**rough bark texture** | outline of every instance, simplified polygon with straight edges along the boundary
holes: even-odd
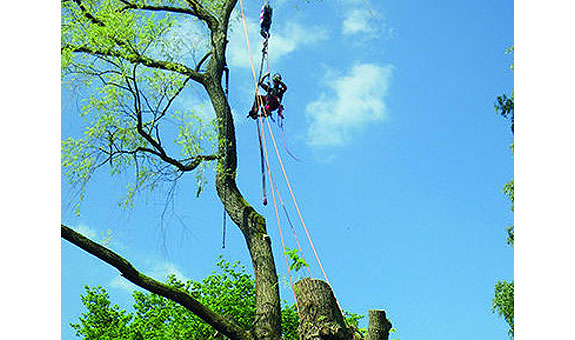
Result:
[[[251,340],[251,335],[231,320],[220,315],[209,309],[183,290],[169,286],[161,282],[155,280],[141,273],[129,262],[114,252],[92,241],[68,227],[61,224],[61,237],[118,269],[121,273],[123,277],[138,286],[158,295],[165,297],[180,304],[212,326],[219,332],[234,340]]]
[[[220,122],[218,134],[219,138],[218,152],[220,156],[217,169],[216,182],[216,189],[227,213],[243,234],[252,260],[256,285],[256,320],[253,330],[255,338],[265,340],[276,340],[281,338],[281,310],[278,279],[270,239],[266,230],[266,222],[263,216],[259,214],[246,202],[238,188],[235,180],[237,168],[236,144],[233,117],[221,83],[222,75],[225,64],[225,47],[227,43],[227,27],[220,27],[212,32],[213,54],[209,61],[207,72],[209,76],[203,84],[210,98],[217,117]]]
[[[346,326],[343,315],[337,303],[331,288],[327,283],[321,280],[306,278],[295,283],[294,286],[299,311],[300,323],[298,329],[299,340],[353,340],[353,331]]]
[[[369,315],[368,330],[366,340],[388,340],[389,334],[390,329],[391,331],[392,326],[391,322],[386,318],[385,310],[369,310]]]

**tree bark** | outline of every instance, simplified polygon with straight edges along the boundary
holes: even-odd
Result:
[[[277,340],[281,338],[281,310],[278,279],[271,244],[271,240],[267,233],[265,218],[256,212],[254,208],[248,204],[239,190],[236,183],[237,160],[235,135],[233,117],[221,83],[222,75],[225,64],[225,45],[227,41],[225,31],[217,31],[212,34],[213,53],[207,68],[208,77],[204,83],[205,88],[209,96],[217,118],[220,123],[218,127],[218,153],[219,157],[216,178],[216,190],[227,213],[243,234],[252,260],[256,285],[256,319],[253,331],[256,339],[267,340]]]
[[[305,278],[294,284],[294,288],[298,307],[298,314],[300,319],[300,323],[298,327],[299,340],[349,340],[353,339],[353,331],[346,326],[344,318],[330,286],[324,281],[315,279]]]
[[[389,334],[390,329],[391,331],[392,326],[391,322],[386,318],[386,314],[384,310],[369,310],[369,318],[367,335],[366,340],[388,340]]]
[[[158,295],[165,297],[178,303],[192,312],[214,328],[219,332],[234,340],[251,340],[251,334],[237,325],[232,321],[214,312],[202,304],[185,291],[165,284],[155,280],[141,273],[129,262],[114,252],[92,241],[68,227],[61,224],[61,237],[118,269],[123,277],[138,286]]]

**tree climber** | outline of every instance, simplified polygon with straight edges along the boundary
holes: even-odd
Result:
[[[273,111],[278,110],[278,115],[283,119],[283,106],[281,103],[283,96],[287,89],[287,86],[282,81],[281,75],[278,73],[274,74],[272,78],[273,82],[273,86],[271,87],[265,84],[264,80],[270,75],[268,71],[260,80],[258,85],[266,91],[266,95],[256,95],[256,97],[252,108],[247,116],[257,120],[260,102],[263,106],[262,115],[266,117],[270,115]]]

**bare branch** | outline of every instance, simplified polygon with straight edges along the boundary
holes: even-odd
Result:
[[[195,71],[198,72],[199,72],[201,66],[213,52],[211,51],[210,51],[203,57],[202,58],[196,66]]]
[[[119,270],[122,276],[139,287],[178,303],[193,313],[220,332],[224,334],[231,339],[236,340],[252,340],[249,333],[231,321],[219,315],[208,308],[194,298],[184,290],[169,286],[143,274],[136,269],[132,264],[122,257],[109,249],[87,238],[64,225],[61,225],[61,237]]]

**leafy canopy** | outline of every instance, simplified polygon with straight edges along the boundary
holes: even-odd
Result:
[[[494,312],[497,311],[498,315],[504,319],[508,323],[509,327],[509,335],[514,338],[514,281],[508,282],[504,280],[496,283],[495,288],[495,296],[493,300],[492,309]]]
[[[189,13],[189,8],[185,1],[170,0],[160,1],[85,0],[81,1],[61,1],[61,54],[62,82],[77,98],[86,127],[81,135],[69,137],[62,141],[62,163],[64,176],[78,192],[78,200],[75,204],[77,214],[88,182],[98,168],[107,165],[112,175],[118,175],[130,170],[131,183],[127,188],[121,203],[126,207],[131,207],[135,194],[145,189],[154,190],[162,183],[173,183],[185,172],[194,170],[199,193],[205,182],[204,172],[207,161],[215,159],[216,123],[204,107],[189,105],[193,81],[197,74],[190,63],[196,60],[199,53],[205,54],[209,48],[209,32],[199,20]],[[220,9],[223,1],[202,1],[208,10],[216,12]]]
[[[218,335],[214,329],[186,309],[172,301],[152,293],[134,291],[132,295],[134,300],[133,312],[128,312],[117,305],[112,305],[108,294],[103,287],[86,287],[86,294],[82,296],[82,303],[87,310],[80,318],[79,323],[70,325],[76,330],[76,336],[86,340],[105,339],[213,339]],[[185,290],[207,307],[233,320],[246,329],[251,329],[255,319],[255,281],[238,262],[232,264],[222,259],[217,264],[219,270],[213,273],[200,282],[190,280],[185,283],[170,275],[167,282],[170,286]],[[298,320],[295,306],[283,305],[282,312],[282,333],[285,339],[296,340]]]
[[[85,340],[108,339],[160,339],[218,339],[218,332],[186,309],[173,301],[149,292],[134,291],[132,295],[134,300],[133,312],[129,312],[112,303],[105,288],[85,286],[86,292],[81,298],[86,311],[81,316],[78,323],[71,324],[77,336]],[[255,282],[253,278],[239,262],[230,263],[221,257],[217,264],[218,270],[213,272],[200,282],[189,280],[184,283],[172,275],[168,277],[167,284],[176,288],[183,289],[207,307],[225,317],[231,318],[243,328],[251,329],[255,320]],[[284,303],[281,311],[282,323],[282,338],[286,340],[298,340],[297,329],[299,322],[296,306]],[[359,321],[364,316],[349,312],[344,312],[348,325],[354,328],[360,336],[367,330],[359,328]]]

